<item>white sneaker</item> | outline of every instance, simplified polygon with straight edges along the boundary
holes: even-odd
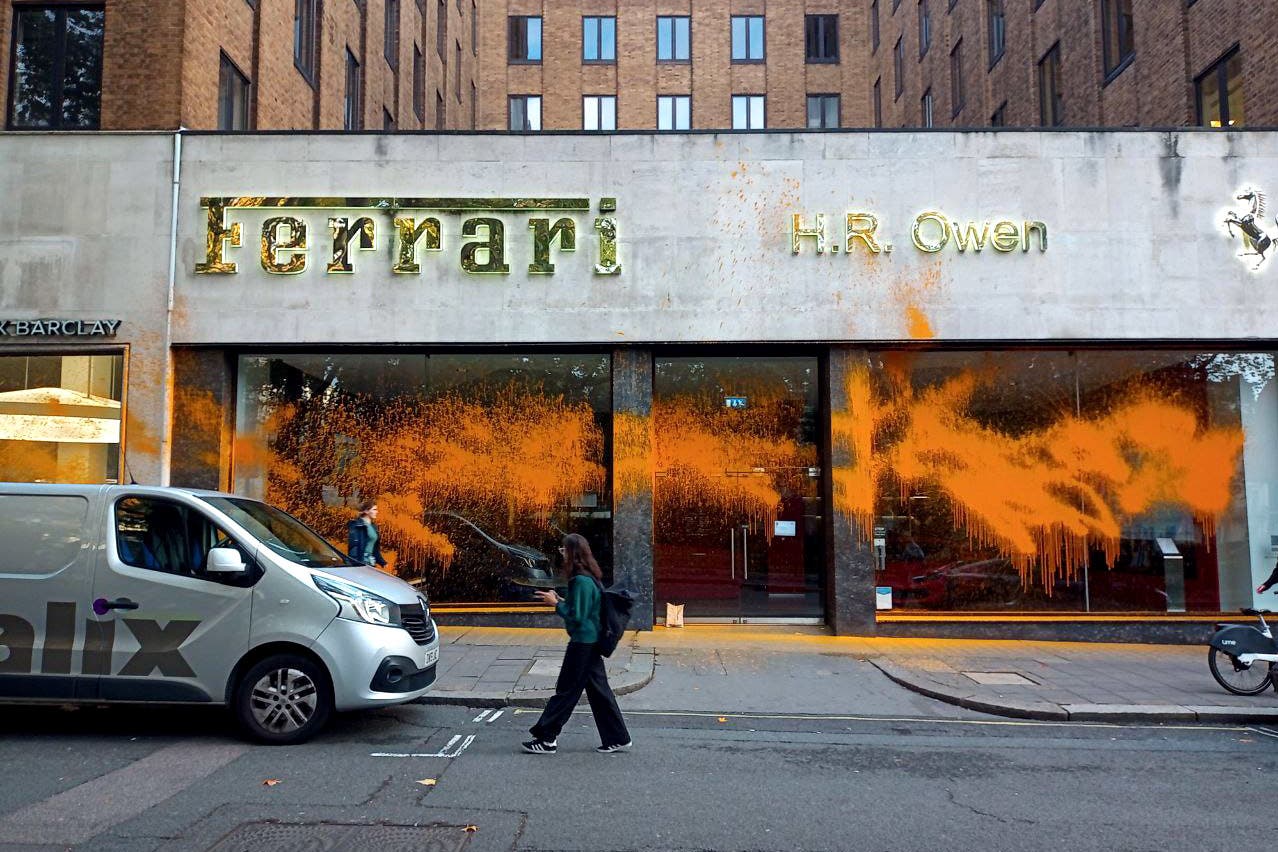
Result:
[[[628,741],[622,744],[608,745],[601,745],[595,749],[597,753],[606,754],[628,751],[632,748],[632,741]]]

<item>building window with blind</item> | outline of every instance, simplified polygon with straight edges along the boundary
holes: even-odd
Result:
[[[933,111],[934,107],[933,96],[930,86],[925,92],[921,100],[921,125],[925,128],[932,128],[934,125],[934,120]]]
[[[251,99],[251,83],[225,53],[220,53],[219,86],[218,129],[225,131],[241,131],[251,129],[250,109]]]
[[[104,21],[103,7],[12,5],[14,24],[8,126],[13,129],[94,130],[100,126]]]
[[[836,94],[808,94],[807,99],[807,127],[813,129],[831,129],[840,127],[840,96]]]
[[[839,63],[838,15],[806,15],[805,20],[805,59],[808,64]]]
[[[657,97],[658,130],[665,131],[677,131],[690,130],[691,96],[687,95],[675,95]]]
[[[534,95],[516,95],[509,98],[509,130],[519,132],[533,132],[541,130],[541,97]]]
[[[1060,44],[1058,41],[1043,57],[1038,64],[1038,78],[1040,109],[1040,125],[1050,127],[1060,126],[1064,124],[1063,97],[1061,87]]]
[[[962,38],[956,43],[950,54],[951,93],[952,117],[957,117],[962,110],[965,102],[965,91],[963,74],[962,51]]]
[[[1215,128],[1226,128],[1242,126],[1244,122],[1241,60],[1239,48],[1236,44],[1229,52],[1195,79],[1196,120],[1199,126]]]
[[[1117,76],[1134,58],[1134,40],[1132,6],[1131,0],[1101,0],[1101,14],[1103,55],[1106,83]]]
[[[616,17],[584,16],[583,21],[583,62],[588,63],[610,64],[616,61]]]
[[[542,19],[538,16],[510,16],[508,28],[509,59],[510,63],[540,63],[542,59]]]
[[[690,16],[658,16],[657,21],[657,62],[690,62]]]
[[[921,60],[930,48],[931,38],[930,13],[928,0],[919,0],[918,7],[918,21],[919,55]]]
[[[583,130],[590,131],[616,131],[616,97],[611,95],[589,95],[583,97]]]

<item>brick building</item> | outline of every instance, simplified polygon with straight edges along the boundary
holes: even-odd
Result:
[[[103,0],[89,5],[0,2],[0,92],[6,93],[6,129],[259,129],[264,130],[473,128],[477,69],[476,0],[180,0],[158,3],[141,0]],[[19,75],[14,50],[28,50],[30,74]]]
[[[1228,0],[871,0],[868,5],[870,109],[876,126],[1066,126],[1081,127],[1223,125],[1273,126],[1278,123],[1278,71],[1278,21],[1264,16],[1247,21]]]

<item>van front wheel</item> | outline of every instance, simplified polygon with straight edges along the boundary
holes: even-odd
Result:
[[[237,689],[234,708],[238,721],[250,736],[264,743],[282,745],[301,743],[309,739],[324,727],[332,710],[333,699],[328,677],[321,666],[300,655],[280,654],[263,659],[248,669],[241,678]]]

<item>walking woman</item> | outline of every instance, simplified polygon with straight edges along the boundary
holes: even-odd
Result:
[[[560,548],[569,579],[567,598],[562,600],[556,591],[538,591],[536,596],[545,603],[554,604],[557,612],[563,619],[570,638],[556,685],[556,693],[548,702],[538,721],[531,729],[534,739],[521,745],[526,752],[537,754],[554,754],[557,750],[557,737],[570,717],[585,689],[601,742],[596,752],[610,753],[628,750],[631,746],[631,739],[615,697],[608,683],[603,659],[596,646],[601,631],[602,573],[585,538],[578,534],[568,534]]]
[[[350,558],[363,565],[383,567],[387,564],[381,553],[378,532],[375,522],[379,510],[375,501],[367,500],[360,503],[360,515],[348,523],[348,554]]]

